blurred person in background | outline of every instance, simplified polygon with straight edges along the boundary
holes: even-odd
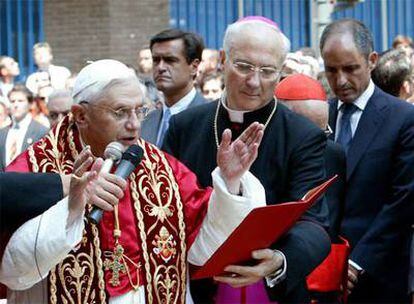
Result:
[[[392,95],[400,98],[406,100],[413,96],[414,90],[414,81],[413,68],[410,60],[403,49],[398,48],[396,49],[391,49],[381,54],[376,66],[371,75],[374,83],[385,92]]]
[[[288,53],[285,61],[283,65],[282,70],[281,80],[290,75],[297,74],[304,74],[309,76],[314,79],[318,79],[317,78],[319,71],[319,65],[318,61],[314,58],[310,56],[304,56],[299,53]]]
[[[12,89],[14,85],[14,80],[20,73],[19,65],[12,57],[6,56],[0,56],[0,94],[3,98],[3,102],[9,107],[8,94]]]
[[[65,116],[70,112],[73,103],[73,99],[71,95],[71,91],[67,90],[55,90],[49,97],[47,105],[48,113],[48,117],[51,127],[53,127]]]
[[[153,64],[151,51],[148,47],[144,47],[138,51],[137,62],[138,72],[138,76],[152,78],[152,72]]]
[[[197,76],[195,82],[196,82],[195,86],[201,87],[202,82],[204,77],[209,74],[217,72],[219,69],[219,60],[220,58],[219,51],[214,49],[204,49],[202,53],[202,56],[201,61],[198,67]]]
[[[72,74],[66,81],[65,84],[65,89],[71,91],[73,90],[74,85],[77,75],[77,73]]]
[[[9,111],[5,103],[0,101],[0,129],[8,126],[11,124],[11,120],[9,115]]]
[[[49,85],[51,84],[45,84],[44,86],[40,86],[38,91],[38,95],[33,96],[33,101],[31,105],[30,111],[34,120],[35,120],[50,129],[50,125],[48,117],[48,110],[47,106],[49,95],[55,90]]]
[[[153,65],[152,55],[149,46],[145,46],[145,47],[139,50],[137,60],[138,73],[137,74],[141,82],[145,87],[145,97],[148,106],[151,110],[156,108],[158,109],[162,108],[162,104],[164,99],[162,92],[158,90],[154,81],[152,73]]]
[[[402,35],[397,35],[394,39],[392,45],[393,48],[396,49],[401,49],[410,57],[412,56],[414,51],[413,47],[414,47],[412,38]]]
[[[296,51],[295,53],[301,56],[307,56],[311,57],[315,59],[318,59],[317,54],[315,50],[309,47],[303,47]]]
[[[66,81],[71,75],[70,71],[65,67],[61,66],[52,65],[53,57],[52,49],[47,42],[41,42],[33,45],[33,55],[35,63],[39,69],[29,76],[26,82],[26,86],[33,94],[38,95],[39,93],[39,88],[41,87],[50,85],[54,89],[64,89],[65,87]]]
[[[220,98],[222,93],[223,93],[224,87],[224,82],[223,75],[219,73],[214,73],[206,75],[203,79],[203,83],[202,81],[200,88],[203,95],[205,99],[212,101],[217,99]]]
[[[6,166],[16,158],[19,154],[27,149],[27,147],[42,137],[48,132],[48,128],[47,128],[33,119],[29,111],[33,98],[31,93],[23,84],[16,84],[9,93],[10,107],[10,112],[12,120],[12,125],[6,128],[0,129],[0,171],[3,171]]]

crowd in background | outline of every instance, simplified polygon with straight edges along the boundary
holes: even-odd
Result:
[[[38,70],[27,77],[23,88],[22,83],[15,83],[15,79],[20,75],[19,63],[13,58],[5,55],[0,56],[0,128],[10,126],[16,110],[14,91],[23,91],[26,96],[28,105],[28,112],[34,119],[49,129],[58,118],[70,111],[71,99],[71,92],[76,75],[70,71],[66,67],[53,65],[53,55],[51,46],[44,41],[33,45],[33,57]],[[392,48],[380,54],[380,59],[372,75],[374,83],[388,93],[414,104],[414,47],[412,39],[406,36],[399,35],[393,41]],[[202,59],[198,67],[197,75],[194,80],[194,85],[207,100],[215,100],[219,98],[224,89],[224,84],[220,61],[220,50],[205,48],[202,54]],[[291,74],[303,74],[318,80],[324,86],[329,99],[334,97],[324,74],[323,61],[312,48],[304,47],[294,52],[288,53],[281,72],[280,80]],[[163,102],[163,93],[158,90],[152,78],[152,63],[151,50],[147,47],[140,49],[137,53],[136,68],[131,66],[137,74],[145,88],[147,100],[147,106],[151,108],[160,108]]]
[[[178,112],[169,112],[177,101],[190,96],[193,100],[195,94],[201,94],[206,100],[213,101],[219,99],[225,90],[222,66],[222,51],[211,49],[203,49],[203,43],[193,36],[185,37],[173,30],[168,30],[155,36],[149,45],[137,51],[136,67],[130,67],[139,78],[145,97],[145,104],[150,110],[147,121],[143,123],[143,133],[145,139],[152,137],[152,141],[161,148],[170,117]],[[13,161],[22,151],[42,137],[60,120],[69,113],[73,102],[71,94],[76,74],[65,67],[53,65],[53,55],[51,45],[41,41],[33,46],[33,57],[38,70],[27,77],[25,83],[15,83],[15,79],[20,75],[19,63],[9,56],[0,56],[0,171]],[[377,64],[371,75],[373,82],[385,92],[414,104],[414,45],[411,38],[399,35],[394,40],[392,48],[380,54]],[[169,60],[159,45],[176,38],[189,39],[189,44],[194,43],[194,48],[202,50],[201,60],[195,67],[195,72],[188,71],[188,76],[192,78],[191,91],[187,87],[185,96],[173,96],[179,87],[173,87],[173,92],[169,89],[162,71],[162,65]],[[293,74],[303,74],[320,83],[325,90],[324,99],[335,98],[326,78],[323,61],[316,51],[308,47],[304,47],[296,51],[288,53],[279,73],[280,81]],[[250,72],[254,69],[259,69],[260,75],[264,77],[268,71],[262,67],[251,66],[242,63],[234,66],[241,74]],[[161,124],[155,130],[150,123],[159,112]],[[195,60],[184,54],[188,62]],[[195,89],[194,94],[190,93]]]

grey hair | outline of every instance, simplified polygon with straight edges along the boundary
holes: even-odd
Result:
[[[259,27],[265,27],[274,31],[277,35],[278,39],[275,43],[281,43],[281,56],[280,60],[283,62],[286,55],[290,49],[290,41],[278,28],[264,22],[255,20],[251,20],[249,21],[237,22],[233,23],[228,26],[224,35],[223,44],[223,48],[227,58],[228,58],[230,54],[230,50],[234,41],[235,37],[244,31],[248,31],[255,30],[260,31]]]

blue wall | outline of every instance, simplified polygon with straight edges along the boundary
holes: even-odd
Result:
[[[235,22],[238,18],[238,0],[170,0],[170,26],[196,32],[203,36],[207,47],[219,49],[222,43],[224,32],[228,24]],[[285,32],[291,40],[293,49],[310,44],[310,26],[309,21],[310,17],[309,13],[310,9],[308,0],[294,0],[290,1],[282,0],[243,0],[244,12],[244,16],[253,15],[261,15],[269,18],[277,22],[283,32]]]
[[[373,35],[374,39],[374,48],[377,50],[382,50],[383,39],[382,36],[382,18],[381,1],[368,0],[358,4],[353,8],[348,9],[337,12],[332,14],[332,19],[334,20],[346,18],[350,18],[357,19],[363,22],[371,31]]]
[[[32,53],[32,48],[34,44],[44,39],[43,32],[43,0],[0,0],[0,55],[5,55],[13,57],[20,65],[21,74],[17,80],[20,81],[27,75],[31,73],[35,70]]]
[[[221,48],[224,31],[227,25],[238,19],[238,0],[170,0],[170,26],[197,32],[202,35],[208,48]],[[269,18],[277,22],[282,30],[291,39],[293,51],[303,46],[309,46],[311,42],[311,0],[243,0],[244,15],[261,15]],[[342,18],[354,18],[362,21],[371,29],[374,37],[375,48],[379,51],[383,50],[382,8],[380,0],[365,0],[354,7],[331,14],[334,20]],[[412,19],[414,15],[414,0],[386,0],[387,8],[387,27],[388,31],[386,45],[390,47],[393,39],[398,33],[414,37],[414,23]]]

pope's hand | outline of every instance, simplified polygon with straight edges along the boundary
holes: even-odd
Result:
[[[103,164],[103,160],[98,157],[92,165],[93,160],[92,156],[87,153],[79,154],[78,162],[71,178],[68,201],[69,203],[69,223],[83,213],[87,203],[95,205],[100,208],[107,211],[112,211],[114,206],[123,197],[126,186],[126,181],[116,175],[108,173],[100,173]],[[92,164],[91,170],[87,171],[91,164]]]
[[[243,174],[249,170],[252,163],[256,160],[258,152],[258,148],[263,137],[264,125],[254,122],[233,142],[231,142],[231,130],[227,129],[223,132],[222,138],[217,155],[217,163],[221,171],[222,176],[225,181],[229,191],[234,194],[238,194],[240,190],[240,179]]]

